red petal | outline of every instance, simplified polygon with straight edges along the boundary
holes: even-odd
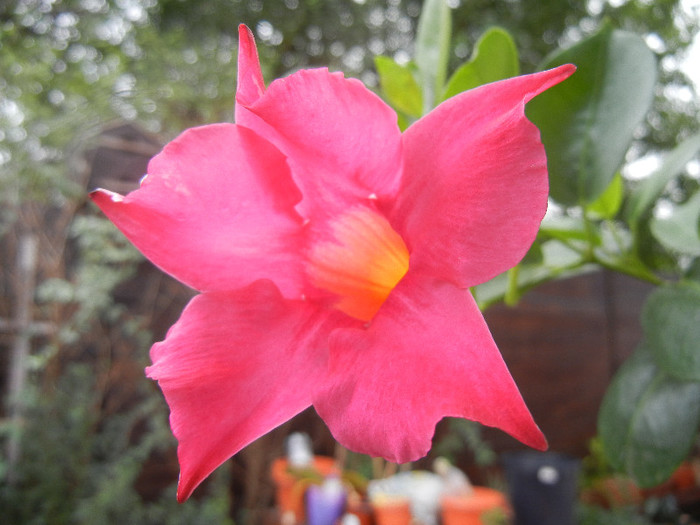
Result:
[[[493,340],[482,316],[469,292],[413,273],[409,272],[394,290],[367,329],[340,329],[331,334],[329,387],[314,400],[314,405],[338,441],[350,449],[400,463],[419,459],[429,451],[436,423],[444,416],[462,417],[500,428],[528,445],[540,449],[547,448],[546,440],[534,422]]]
[[[253,103],[264,94],[265,88],[256,47],[253,34],[245,25],[241,24],[239,27],[239,41],[237,82],[236,105],[238,108],[238,104],[248,105]]]
[[[304,197],[298,209],[305,218],[332,216],[361,199],[394,195],[398,187],[402,164],[401,137],[395,112],[360,82],[323,69],[299,71],[287,78],[272,82],[264,95],[255,102],[237,112],[237,122],[256,131],[274,143],[290,160],[293,176]]]
[[[326,345],[327,329],[324,324],[327,319],[306,302],[283,300],[276,288],[268,281],[259,281],[247,288],[232,292],[216,292],[201,294],[191,301],[176,324],[170,329],[165,340],[154,345],[151,351],[153,365],[147,369],[148,376],[158,380],[171,410],[171,427],[179,443],[178,453],[181,469],[178,496],[179,501],[186,500],[197,485],[222,463],[245,446],[308,407],[317,384],[323,381],[327,356]]]
[[[517,264],[533,242],[547,207],[548,182],[545,153],[538,130],[524,115],[525,103],[536,95],[568,77],[575,69],[568,65],[552,70],[493,83],[466,92],[446,101],[404,133],[405,173],[397,204],[391,212],[392,223],[405,240],[411,252],[411,267],[451,281],[463,287],[479,284]]]
[[[149,174],[139,189],[124,197],[102,190],[95,191],[91,196],[104,212],[153,263],[183,282],[199,290],[228,290],[240,287],[260,278],[271,278],[287,297],[294,297],[302,292],[302,270],[299,258],[301,219],[293,209],[300,196],[290,177],[284,157],[268,142],[248,130],[232,124],[218,124],[188,130],[169,144],[149,163]]]

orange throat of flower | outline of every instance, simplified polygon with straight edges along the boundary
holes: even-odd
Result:
[[[403,240],[384,217],[372,209],[363,206],[359,206],[330,222],[330,238],[314,243],[308,257],[307,273],[313,285],[336,296],[337,300],[334,306],[339,310],[362,321],[370,321],[384,302],[390,293],[408,271],[409,263],[409,253]]]

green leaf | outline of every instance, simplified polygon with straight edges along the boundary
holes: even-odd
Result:
[[[446,0],[425,0],[419,22],[416,37],[416,52],[415,61],[420,75],[423,98],[423,113],[427,114],[435,105],[438,94],[442,92],[446,77],[449,56],[451,35],[451,12]]]
[[[700,420],[700,383],[679,381],[670,377],[658,368],[648,348],[642,345],[636,352],[619,370],[604,397],[598,419],[598,428],[606,456],[614,468],[625,471],[644,487],[650,487],[665,481],[688,454],[694,442]]]
[[[488,30],[479,40],[469,61],[460,66],[451,77],[441,99],[444,100],[469,89],[488,83],[519,75],[519,68],[518,53],[513,39],[507,31],[501,28],[494,27]]]
[[[691,197],[687,202],[673,207],[669,216],[653,217],[650,221],[650,229],[655,239],[665,248],[677,253],[695,256],[700,256],[700,239],[698,233],[698,223],[700,219],[700,191]]]
[[[419,118],[422,114],[423,104],[421,90],[410,68],[396,63],[393,59],[385,56],[375,56],[375,66],[377,70],[381,87],[387,101],[391,105],[396,109],[412,117]]]
[[[682,380],[700,381],[700,286],[688,283],[680,283],[670,286],[660,287],[651,294],[645,304],[642,315],[642,325],[645,337],[659,367],[672,376]]]
[[[624,469],[629,451],[628,446],[631,438],[630,433],[636,409],[649,386],[659,371],[647,347],[640,346],[635,353],[624,363],[615,376],[608,389],[601,404],[598,420],[598,429],[605,453],[612,467],[618,470]]]
[[[587,206],[586,210],[591,217],[599,219],[613,219],[617,214],[623,202],[624,188],[623,179],[619,171],[614,177],[611,182],[602,194],[593,202]]]
[[[627,212],[629,224],[634,226],[646,212],[650,211],[670,181],[681,173],[687,164],[700,150],[700,133],[687,139],[666,155],[658,169],[642,182],[630,197]]]
[[[583,205],[595,201],[608,186],[621,166],[637,125],[641,122],[652,103],[656,78],[656,63],[653,55],[640,36],[624,31],[616,30],[607,23],[598,33],[576,45],[549,58],[540,68],[546,69],[566,63],[574,63],[577,67],[576,73],[566,81],[546,91],[528,104],[527,114],[540,129],[547,153],[551,195],[556,201],[568,205]]]

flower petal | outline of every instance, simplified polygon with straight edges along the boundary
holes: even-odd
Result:
[[[158,380],[171,410],[171,427],[179,443],[178,454],[181,470],[178,494],[179,501],[187,499],[196,486],[222,463],[245,446],[308,407],[316,386],[324,378],[327,355],[325,340],[329,330],[328,314],[320,313],[306,302],[284,300],[270,281],[259,281],[246,288],[233,292],[215,292],[198,295],[189,304],[176,324],[169,331],[164,341],[154,345],[151,351],[153,365],[147,368],[147,376]]]
[[[411,252],[411,266],[464,287],[472,286],[488,280],[518,263],[533,242],[547,207],[548,182],[545,153],[538,130],[524,115],[525,103],[536,95],[568,77],[574,70],[574,66],[566,65],[552,70],[493,83],[463,93],[448,100],[410,127],[404,134],[405,158],[405,173],[397,204],[390,212],[391,222],[405,240]]]
[[[242,106],[247,97],[240,96],[236,117],[238,123],[254,130],[271,141],[288,157],[293,176],[304,197],[298,208],[305,218],[332,216],[362,199],[394,195],[398,188],[402,165],[401,136],[395,112],[358,80],[345,78],[339,73],[329,73],[326,69],[301,70],[287,78],[273,81],[263,96],[253,103]]]
[[[393,291],[367,329],[338,329],[331,334],[330,347],[329,386],[314,399],[314,405],[338,441],[354,451],[382,457],[399,463],[416,460],[429,452],[436,423],[444,416],[462,417],[500,428],[528,445],[540,449],[546,448],[546,440],[534,422],[494,342],[482,316],[469,292],[444,281],[435,281],[410,271]]]
[[[238,63],[237,81],[236,104],[236,112],[239,104],[248,105],[253,103],[265,93],[265,87],[253,34],[247,26],[241,24],[239,27],[239,40]]]
[[[149,163],[149,173],[139,189],[124,197],[102,190],[91,193],[91,197],[103,211],[151,262],[181,281],[199,290],[231,290],[262,278],[271,278],[287,297],[296,297],[301,293],[303,277],[299,251],[302,221],[293,208],[301,197],[290,177],[285,158],[269,143],[249,130],[228,123],[190,129],[169,144]]]

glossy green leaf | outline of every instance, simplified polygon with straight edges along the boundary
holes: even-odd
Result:
[[[691,197],[687,202],[673,207],[668,215],[653,217],[650,221],[650,228],[653,236],[661,245],[673,252],[694,256],[700,256],[700,240],[698,226],[700,219],[700,191]]]
[[[513,39],[506,30],[495,27],[488,30],[479,40],[469,61],[458,68],[449,80],[442,98],[444,100],[469,89],[488,83],[519,75],[519,67],[518,52]]]
[[[642,345],[637,351],[619,370],[604,397],[599,414],[598,429],[605,453],[612,466],[629,474],[643,487],[654,486],[666,480],[688,454],[694,442],[700,422],[700,383],[676,380],[667,375],[657,366],[649,349]]]
[[[410,67],[398,64],[391,58],[384,56],[375,56],[375,66],[377,70],[382,91],[388,103],[396,109],[412,117],[419,118],[422,114],[423,104],[421,90],[416,80]]]
[[[623,179],[619,171],[614,177],[611,182],[602,194],[593,202],[587,206],[586,210],[589,216],[599,219],[611,219],[615,217],[620,209],[623,201],[624,189]]]
[[[574,63],[577,67],[576,73],[564,82],[546,91],[528,104],[528,115],[540,129],[547,153],[551,196],[558,202],[568,205],[583,205],[595,201],[608,186],[620,168],[636,127],[643,119],[651,104],[656,80],[656,62],[653,54],[638,35],[615,29],[606,24],[597,34],[568,49],[549,58],[540,68],[547,69],[565,63]]]
[[[660,287],[651,294],[645,304],[642,315],[642,325],[646,339],[658,365],[667,373],[679,379],[700,381],[700,286],[688,283],[680,283],[675,285]]]
[[[670,181],[681,173],[687,164],[700,150],[700,133],[685,140],[665,156],[660,166],[647,178],[640,184],[630,197],[627,208],[628,222],[634,226],[646,212],[650,211]]]
[[[450,50],[451,30],[451,12],[446,0],[425,0],[419,21],[416,37],[416,44],[415,61],[418,68],[423,96],[423,113],[427,114],[435,105],[438,94],[442,93],[446,77]]]
[[[628,447],[633,436],[630,435],[636,410],[646,391],[660,372],[649,350],[642,345],[622,366],[618,371],[610,385],[603,399],[599,413],[598,422],[598,431],[607,457],[611,465],[617,470],[624,470],[629,452]]]

